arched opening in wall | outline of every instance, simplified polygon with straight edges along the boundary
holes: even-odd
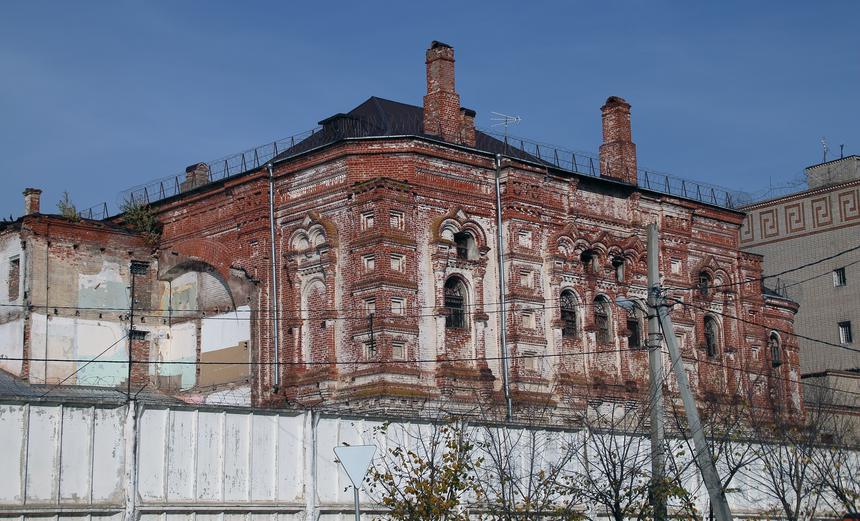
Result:
[[[708,297],[713,290],[713,278],[709,273],[705,271],[701,271],[698,275],[697,286],[697,290],[700,296],[704,297]]]
[[[195,386],[213,386],[228,383],[248,382],[250,375],[250,362],[251,310],[248,305],[237,302],[230,288],[219,272],[209,264],[196,260],[177,264],[165,272],[160,278],[165,281],[160,299],[167,309],[167,329],[164,334],[153,334],[153,347],[157,349],[159,363],[155,367],[153,377],[159,387],[167,389],[183,389]],[[199,347],[199,374],[193,364],[171,364],[170,361],[181,361],[198,360],[198,343]]]
[[[769,334],[768,345],[770,353],[772,367],[776,368],[781,366],[783,362],[782,358],[781,341],[777,332],[773,331]]]
[[[611,319],[610,304],[608,298],[601,295],[594,300],[594,310],[596,337],[597,343],[609,343],[612,341],[611,332]]]
[[[444,306],[447,312],[445,326],[448,329],[464,329],[466,326],[466,322],[467,290],[465,285],[460,277],[449,277],[446,281],[444,287]]]
[[[580,260],[586,273],[591,273],[596,271],[597,255],[594,250],[589,249],[582,252],[580,256]]]
[[[477,243],[474,236],[469,231],[462,231],[454,234],[454,241],[458,258],[466,260],[474,260],[479,257]]]
[[[577,300],[575,294],[568,289],[561,292],[560,299],[560,310],[562,325],[562,338],[574,339],[577,335]]]
[[[619,282],[625,282],[625,261],[623,257],[619,256],[615,256],[612,260],[612,264],[616,279]]]
[[[642,336],[642,320],[641,313],[637,307],[627,313],[626,328],[628,332],[628,348],[639,348],[643,347]]]
[[[707,315],[704,318],[704,332],[706,353],[708,357],[714,358],[713,357],[717,356],[719,348],[719,325],[716,319],[713,316]]]
[[[314,279],[306,283],[303,290],[301,306],[303,311],[302,333],[302,356],[305,363],[322,362],[326,361],[328,350],[328,333],[325,320],[325,314],[328,307],[328,301],[326,287],[323,281],[319,279]]]

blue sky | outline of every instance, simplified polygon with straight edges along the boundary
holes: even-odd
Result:
[[[456,47],[457,85],[464,106],[477,110],[477,126],[489,128],[491,110],[521,116],[523,120],[511,133],[576,150],[596,151],[600,141],[600,106],[609,95],[620,95],[632,103],[634,137],[642,166],[739,190],[759,191],[800,178],[804,167],[821,161],[821,137],[826,136],[834,156],[844,142],[846,154],[860,154],[860,32],[856,31],[860,2],[443,2],[173,2],[5,2],[0,17],[0,168],[5,184],[0,196],[0,216],[22,214],[22,190],[28,185],[43,188],[43,211],[51,211],[65,189],[80,209],[106,201],[113,206],[120,191],[152,179],[183,172],[186,165],[227,155],[308,129],[332,113],[347,111],[372,95],[420,105],[424,90],[424,50],[434,38]]]

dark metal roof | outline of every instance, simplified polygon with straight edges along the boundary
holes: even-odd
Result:
[[[322,129],[276,156],[273,161],[284,159],[346,138],[398,136],[408,135],[413,136],[423,136],[433,139],[441,139],[437,136],[425,134],[423,126],[423,107],[406,104],[373,96],[347,113],[338,113],[319,122]],[[476,131],[476,149],[494,154],[506,154],[530,161],[552,165],[531,154],[506,144],[502,141],[480,131]]]

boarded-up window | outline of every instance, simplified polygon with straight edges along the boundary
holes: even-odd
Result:
[[[20,278],[20,258],[16,257],[11,259],[10,258],[8,278],[8,297],[9,301],[14,301],[19,298]]]

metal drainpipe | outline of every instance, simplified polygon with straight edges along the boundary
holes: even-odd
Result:
[[[503,388],[506,405],[506,421],[512,421],[512,404],[509,385],[509,368],[506,335],[507,320],[506,313],[506,290],[505,283],[503,229],[500,182],[502,154],[495,154],[495,179],[496,201],[497,233],[497,254],[499,269],[499,306],[500,341],[503,375]]]
[[[269,308],[271,312],[272,326],[272,333],[274,352],[273,390],[277,391],[280,383],[280,372],[279,355],[280,351],[279,338],[278,287],[277,267],[276,248],[276,235],[274,213],[274,180],[273,167],[270,162],[267,166],[269,183],[269,208],[270,230],[271,254],[271,278],[269,295],[270,299]]]

